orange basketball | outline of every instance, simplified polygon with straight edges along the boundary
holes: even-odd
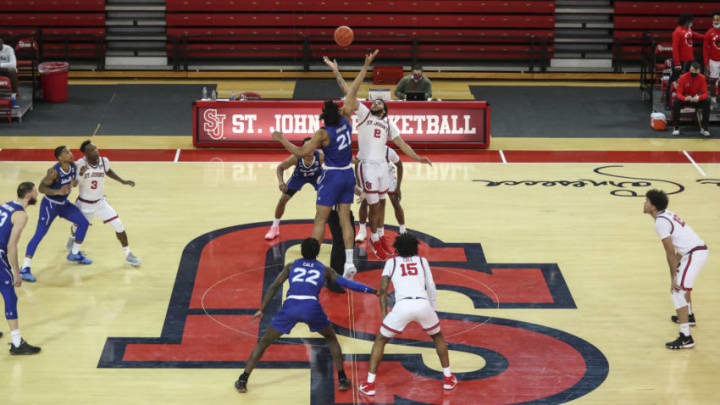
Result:
[[[354,38],[353,32],[351,28],[347,26],[338,26],[334,33],[334,39],[336,43],[340,46],[344,47],[349,46],[352,42]]]

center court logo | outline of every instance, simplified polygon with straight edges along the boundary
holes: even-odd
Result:
[[[557,265],[545,263],[487,263],[481,244],[475,243],[445,243],[428,235],[415,232],[421,241],[420,254],[428,257],[440,295],[447,291],[464,296],[465,307],[440,300],[438,315],[453,358],[462,366],[454,370],[461,382],[453,392],[445,394],[436,389],[442,378],[442,372],[424,364],[422,353],[432,350],[433,344],[419,328],[409,327],[403,335],[390,341],[392,346],[405,349],[387,350],[380,373],[385,384],[374,399],[374,403],[485,403],[566,402],[587,394],[603,383],[609,371],[607,359],[596,347],[581,338],[547,326],[488,316],[498,309],[575,309],[576,305]],[[276,295],[259,323],[250,319],[260,305],[264,293],[285,262],[287,249],[296,248],[312,229],[312,220],[283,222],[283,242],[269,244],[262,239],[268,223],[258,223],[231,227],[210,232],[191,241],[184,250],[160,338],[108,338],[97,367],[103,368],[233,368],[240,372],[257,340],[281,306],[282,298]],[[311,405],[353,403],[352,392],[336,392],[331,355],[322,337],[283,338],[267,350],[257,368],[288,369],[308,369],[311,377]],[[337,294],[323,292],[320,297],[336,331],[347,338],[345,342],[366,341],[363,345],[345,343],[346,371],[356,379],[364,377],[369,365],[369,353],[352,352],[353,347],[365,346],[374,340],[381,317],[376,297],[365,294]],[[359,259],[357,280],[377,287],[384,263]]]

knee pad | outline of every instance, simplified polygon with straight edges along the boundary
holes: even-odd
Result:
[[[114,229],[116,232],[117,233],[121,233],[125,231],[122,223],[120,219],[118,218],[116,218],[109,222],[109,223]]]
[[[682,290],[678,291],[673,291],[671,295],[676,310],[683,307],[687,306],[688,304],[685,296],[686,292],[685,290]]]

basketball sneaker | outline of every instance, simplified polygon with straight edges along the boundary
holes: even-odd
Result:
[[[125,260],[126,264],[136,267],[140,265],[142,262],[142,260],[134,255],[131,251],[130,253],[128,253]]]
[[[352,280],[357,273],[357,270],[354,264],[345,262],[344,267],[343,277],[347,279]]]
[[[388,257],[392,257],[395,256],[395,252],[393,247],[391,245],[387,238],[384,235],[380,237],[380,239],[383,249]]]
[[[676,340],[666,343],[666,348],[674,350],[681,349],[689,349],[694,347],[694,341],[692,336],[686,336],[679,332],[679,336]]]
[[[20,346],[16,347],[10,342],[10,349],[9,351],[11,355],[31,355],[39,353],[42,349],[39,347],[30,345],[22,338]]]
[[[279,231],[279,226],[271,226],[270,230],[265,234],[264,239],[267,240],[271,240],[279,236],[280,232]]]
[[[678,136],[680,135],[680,131],[678,127],[674,127],[673,132],[672,130],[672,135],[674,136]]]
[[[243,379],[242,376],[234,383],[236,390],[240,393],[246,393],[247,391],[247,379]]]
[[[372,396],[376,394],[375,386],[375,382],[371,383],[365,381],[365,382],[361,383],[358,388],[359,392],[365,395]]]
[[[457,378],[454,374],[449,377],[444,377],[443,382],[443,388],[446,390],[451,390],[455,388],[458,382]]]
[[[382,260],[386,260],[388,258],[380,240],[376,241],[371,240],[369,245],[370,249],[378,258]]]
[[[338,379],[338,390],[341,391],[346,391],[351,387],[351,383],[347,376],[339,376]]]
[[[22,279],[22,280],[30,282],[34,282],[36,281],[36,277],[31,273],[31,268],[27,266],[21,268],[20,272],[19,272]]]
[[[705,137],[710,137],[711,135],[711,134],[708,130],[703,128],[703,129],[700,130],[700,134],[704,136]]]
[[[87,257],[81,252],[77,253],[79,254],[75,254],[69,253],[67,256],[67,260],[78,263],[79,264],[87,265],[92,263],[92,260]]]
[[[365,241],[367,238],[367,232],[365,229],[361,228],[360,229],[355,238],[355,242],[356,242],[360,243]]]
[[[689,314],[688,319],[690,327],[691,326],[696,326],[696,319],[695,321],[694,312],[693,314]],[[675,323],[680,323],[678,317],[679,316],[673,315],[671,317],[671,321]]]

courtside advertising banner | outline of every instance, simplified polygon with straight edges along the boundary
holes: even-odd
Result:
[[[281,131],[290,141],[299,141],[314,134],[322,125],[319,116],[323,105],[322,101],[253,100],[249,101],[196,101],[193,106],[193,143],[199,147],[281,147],[280,143],[272,140],[272,131]],[[487,148],[489,144],[489,107],[485,101],[439,101],[417,102],[387,101],[389,114],[387,119],[398,127],[402,138],[412,146],[452,148]],[[353,141],[357,142],[357,116],[353,114]]]

